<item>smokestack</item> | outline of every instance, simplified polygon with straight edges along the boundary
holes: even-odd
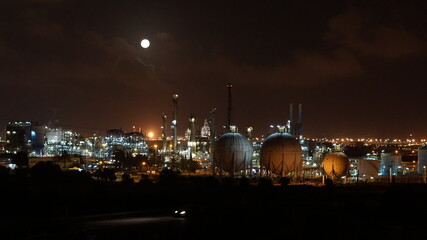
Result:
[[[177,128],[178,108],[178,94],[174,93],[173,96],[173,119],[172,123],[173,131],[173,151],[176,152],[177,148]]]
[[[302,135],[302,105],[300,102],[299,107],[298,123],[298,136],[296,137],[300,138]]]
[[[231,130],[230,126],[232,125],[231,118],[232,107],[231,102],[232,104],[232,99],[231,90],[233,86],[230,82],[229,84],[226,85],[228,89],[228,112],[227,127],[230,132],[231,132]]]
[[[163,120],[162,133],[163,147],[163,151],[165,152],[167,148],[167,118],[166,114],[163,113],[162,116]]]
[[[195,118],[192,116],[191,115],[189,119],[190,123],[190,129],[191,133],[190,136],[190,140],[191,142],[195,142],[196,140],[196,118]]]
[[[290,123],[289,130],[289,134],[294,135],[294,128],[293,113],[293,105],[294,104],[290,103],[289,114],[289,119]]]
[[[212,161],[211,165],[212,167],[213,175],[216,175],[214,160],[213,161],[214,157],[213,156],[214,152],[215,136],[216,136],[215,129],[215,114],[216,108],[213,108],[210,112],[210,118],[209,122],[210,132],[210,154]]]

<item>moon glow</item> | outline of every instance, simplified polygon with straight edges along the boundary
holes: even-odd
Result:
[[[150,43],[148,39],[143,39],[141,42],[142,49],[143,48],[148,48],[150,45]]]

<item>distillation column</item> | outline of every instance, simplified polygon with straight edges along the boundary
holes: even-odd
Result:
[[[233,85],[230,83],[225,86],[228,88],[228,107],[227,114],[228,112],[227,119],[227,128],[229,132],[231,132],[231,128],[232,122],[231,123],[232,103],[232,97],[231,92]]]
[[[173,118],[172,122],[173,134],[173,150],[176,154],[177,148],[177,133],[178,127],[177,123],[178,113],[178,94],[173,94]]]
[[[165,152],[167,148],[167,118],[166,114],[163,113],[162,116],[163,120],[162,133],[163,146],[162,147],[163,152]]]

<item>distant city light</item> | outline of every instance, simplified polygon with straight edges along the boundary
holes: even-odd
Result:
[[[149,132],[148,135],[149,138],[153,138],[154,134],[153,132]]]

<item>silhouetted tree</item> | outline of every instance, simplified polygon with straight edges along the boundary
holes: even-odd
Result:
[[[195,161],[191,159],[188,162],[188,171],[191,172],[195,173],[197,169],[200,169],[200,167],[197,161]]]
[[[260,178],[258,182],[258,186],[261,187],[265,188],[266,187],[272,187],[273,185],[271,180],[267,178],[263,177],[264,178]]]
[[[31,178],[32,181],[38,183],[43,183],[48,184],[57,182],[59,180],[61,173],[61,171],[60,166],[49,161],[47,162],[41,161],[43,162],[39,162],[33,167],[32,167],[30,172]]]
[[[279,181],[282,187],[288,186],[290,182],[290,178],[286,177],[281,177]]]
[[[93,181],[93,180],[91,175],[92,174],[86,171],[64,171],[66,172],[62,172],[62,179],[64,183],[75,183],[82,184],[89,183]]]
[[[222,180],[223,187],[224,186],[226,187],[230,187],[234,186],[234,179],[232,177],[226,176],[228,177],[224,177]]]
[[[176,172],[172,170],[168,169],[164,169],[160,172],[159,179],[159,183],[164,184],[174,184],[178,182],[179,178],[179,174]]]
[[[219,186],[219,182],[218,179],[213,176],[209,176],[204,179],[206,181],[204,181],[206,186],[209,187],[217,187]]]
[[[69,153],[67,151],[63,151],[61,155],[57,157],[59,163],[60,162],[62,166],[62,168],[66,168],[67,167],[67,163],[71,161],[71,157]]]
[[[326,179],[325,180],[325,187],[328,188],[332,188],[334,185],[334,183],[332,179],[328,178]]]
[[[148,175],[144,174],[143,175],[142,173],[141,178],[139,182],[139,184],[144,185],[149,185],[153,183],[153,182],[149,177]]]
[[[109,181],[111,182],[116,180],[117,178],[115,174],[115,171],[112,169],[106,168],[101,169],[103,170],[99,169],[96,173],[97,177],[102,180],[105,181]]]
[[[26,182],[30,179],[30,175],[31,169],[29,168],[16,168],[13,170],[13,174],[15,178],[17,181],[22,183]]]
[[[140,171],[141,167],[141,164],[144,160],[145,159],[144,156],[140,155],[135,155],[137,156],[133,157],[132,162],[132,166],[138,168]]]
[[[28,167],[29,162],[28,155],[27,153],[23,151],[19,151],[12,157],[12,161],[11,162],[21,168],[24,167]]]
[[[9,173],[10,169],[3,166],[0,166],[0,183],[3,183],[9,180],[10,175]]]
[[[126,172],[122,174],[122,183],[127,183],[125,184],[131,183],[135,182],[134,181],[130,173]]]
[[[185,157],[181,159],[180,164],[180,169],[184,171],[187,171],[188,169],[188,163],[189,161],[185,158],[187,157]]]
[[[246,176],[242,176],[239,180],[239,186],[242,187],[248,187],[249,185],[249,180]]]

